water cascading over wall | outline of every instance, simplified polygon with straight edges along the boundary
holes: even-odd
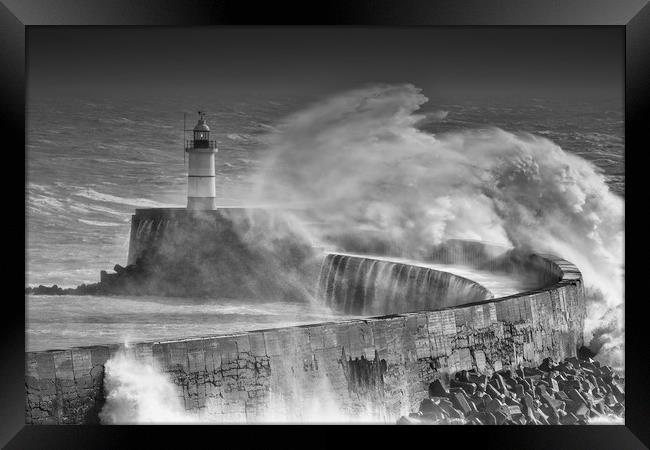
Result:
[[[436,309],[484,300],[492,298],[491,293],[481,285],[471,280],[446,272],[408,264],[399,263],[378,259],[338,254],[327,254],[322,265],[318,285],[318,298],[328,306],[337,311],[354,315],[371,315],[392,314],[427,309]]]

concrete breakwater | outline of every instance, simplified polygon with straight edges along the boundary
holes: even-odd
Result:
[[[558,360],[575,355],[583,340],[585,304],[580,273],[572,264],[552,256],[518,252],[468,241],[450,241],[432,250],[431,260],[452,263],[464,263],[500,272],[514,270],[539,280],[539,289],[497,299],[485,299],[481,286],[467,280],[467,297],[454,298],[452,304],[438,303],[416,293],[431,289],[430,298],[445,292],[445,285],[452,277],[442,277],[406,266],[386,265],[377,258],[362,260],[347,259],[345,270],[336,254],[325,255],[312,275],[313,287],[321,286],[334,307],[360,308],[372,317],[361,319],[169,341],[136,343],[126,349],[133,357],[167,374],[174,384],[185,409],[215,422],[226,421],[254,422],[262,419],[278,398],[295,421],[301,421],[307,409],[324,391],[351,416],[370,411],[376,420],[392,422],[414,410],[428,394],[428,384],[437,379],[446,381],[462,370],[474,370],[489,375],[499,370],[538,365],[548,356]],[[120,344],[26,353],[26,423],[96,423],[105,401],[105,363],[124,349]],[[395,276],[381,295],[374,289],[379,277],[372,274],[383,268]],[[136,260],[148,247],[141,240],[132,247]],[[375,301],[383,308],[378,316],[371,316]],[[212,248],[221,248],[217,238]]]

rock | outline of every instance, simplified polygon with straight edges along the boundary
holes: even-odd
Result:
[[[617,384],[613,383],[611,387],[613,395],[614,395],[618,402],[623,403],[624,403],[625,399],[625,394],[623,389]]]
[[[566,391],[566,393],[569,397],[570,399],[575,401],[579,403],[583,403],[588,406],[588,402],[586,398],[579,392],[575,389],[571,388]]]
[[[624,405],[620,403],[618,403],[611,407],[611,408],[614,413],[618,416],[621,417],[624,415],[625,409]]]
[[[616,398],[613,394],[609,393],[611,394],[607,394],[605,398],[605,404],[609,407],[610,407],[614,406],[617,402]]]
[[[535,388],[535,392],[538,396],[542,394],[540,393],[547,392],[547,383],[543,381],[539,381],[536,386]]]
[[[513,378],[503,378],[503,380],[505,384],[508,391],[514,391],[516,386],[518,385],[517,381]]]
[[[577,372],[574,367],[572,363],[566,361],[559,364],[558,363],[557,370],[561,373],[562,373],[566,375],[573,375],[577,374]]]
[[[551,408],[555,415],[558,415],[558,410],[563,410],[565,407],[565,403],[552,397],[546,392],[544,392],[540,397],[542,398],[543,402]]]
[[[463,412],[464,415],[468,415],[472,410],[472,409],[464,395],[460,392],[455,392],[449,395],[455,408]]]
[[[449,393],[444,387],[438,378],[432,382],[429,385],[428,389],[429,397],[446,397],[450,394]]]
[[[614,414],[614,412],[603,403],[598,403],[595,407],[595,408],[600,414],[605,416]]]
[[[496,411],[503,406],[506,406],[501,401],[497,399],[494,399],[485,404],[485,411],[488,412],[494,412]]]
[[[503,413],[503,412],[499,410],[492,413],[494,415],[496,422],[497,425],[503,425],[504,423],[508,418],[508,416]]]
[[[612,390],[610,386],[603,381],[603,384],[600,385],[600,388],[601,392],[605,394],[605,395],[612,394]]]
[[[524,374],[523,378],[529,380],[537,381],[541,379],[541,376],[545,373],[540,370],[536,368],[532,368],[524,367]]]
[[[511,418],[511,419],[515,425],[525,425],[528,423],[525,416],[520,414],[518,415],[513,415]]]
[[[569,397],[573,402],[570,406],[570,409],[566,412],[572,412],[578,417],[588,416],[589,410],[589,405],[586,399],[578,392],[574,389],[570,389],[567,393]]]
[[[487,385],[489,381],[489,378],[485,375],[483,375],[477,374],[473,372],[469,372],[465,375],[467,376],[467,381],[476,385],[478,390],[479,389],[485,391]]]
[[[568,396],[564,391],[559,391],[555,393],[555,398],[566,403],[567,402],[572,400],[568,397]]]
[[[533,402],[533,398],[529,395],[525,395],[523,398],[524,410],[525,415],[527,416],[529,420],[534,421],[535,421],[535,409],[536,409]]]
[[[488,383],[486,390],[486,393],[490,395],[493,398],[503,398],[504,396],[492,383]]]
[[[490,380],[490,384],[496,388],[501,394],[505,396],[509,396],[510,395],[504,380],[501,374],[499,373],[494,373],[491,382]]]
[[[549,372],[554,369],[557,365],[553,360],[552,358],[548,357],[542,361],[542,362],[538,368],[542,371],[547,372]]]
[[[515,393],[518,398],[521,399],[523,398],[525,394],[524,385],[522,384],[517,384],[515,387]]]
[[[468,380],[467,375],[468,371],[466,370],[463,370],[456,372],[454,379],[450,380],[453,381],[455,380],[460,381],[467,382]]]
[[[443,419],[445,415],[442,408],[441,408],[429,399],[423,399],[420,405],[419,410],[423,417],[435,421]]]
[[[553,392],[559,392],[560,390],[558,383],[554,378],[550,378],[546,381],[548,381],[548,389]]]
[[[487,425],[496,425],[497,423],[496,417],[492,413],[488,412],[485,412],[481,414],[481,420]]]
[[[580,387],[582,391],[587,393],[591,393],[593,387],[589,381],[583,379],[583,380],[580,381]]]
[[[450,404],[449,405],[440,403],[442,404],[439,405],[444,412],[448,417],[455,419],[465,419],[465,418],[464,414],[460,411],[456,409]]]
[[[118,264],[116,264],[113,269],[116,273],[121,274],[125,271],[125,268],[122,266]]]
[[[579,419],[578,418],[575,414],[569,412],[561,417],[560,422],[563,425],[574,425],[578,424]]]
[[[475,396],[473,399],[468,397],[467,400],[473,412],[478,412],[478,405],[479,403]]]
[[[520,404],[520,402],[512,397],[513,396],[508,396],[510,397],[505,397],[503,398],[503,402],[507,405],[514,405],[519,406]]]
[[[396,423],[398,425],[414,425],[418,423],[414,421],[410,418],[405,416],[401,416]]]
[[[450,382],[450,388],[455,387],[463,389],[468,396],[472,396],[476,393],[477,388],[476,384],[473,383],[460,381],[452,379]]]
[[[593,360],[590,360],[586,361],[581,361],[580,364],[580,368],[585,372],[591,373],[599,376],[602,374],[601,373],[600,369],[593,364]]]

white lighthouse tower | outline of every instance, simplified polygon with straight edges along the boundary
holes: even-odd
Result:
[[[193,130],[193,139],[186,142],[185,151],[189,154],[188,177],[188,195],[187,210],[213,210],[216,208],[215,203],[216,189],[215,182],[215,154],[217,150],[215,142],[209,139],[210,129],[206,123],[204,113],[199,110],[199,120]]]

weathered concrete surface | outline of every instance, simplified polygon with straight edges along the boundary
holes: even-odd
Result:
[[[165,342],[137,344],[133,351],[137,357],[153,363],[171,375],[188,410],[196,410],[216,420],[255,420],[263,414],[273,399],[281,398],[283,404],[298,418],[311,397],[325,386],[350,413],[366,410],[368,403],[387,420],[394,420],[416,409],[427,394],[428,384],[435,379],[447,380],[456,372],[473,368],[488,375],[500,369],[540,365],[546,356],[559,360],[576,355],[577,348],[582,345],[585,310],[584,294],[579,273],[573,265],[557,258],[539,256],[554,272],[557,282],[543,289],[514,296],[432,311],[423,311],[357,320],[251,332],[237,335]],[[26,353],[26,423],[87,423],[96,420],[103,401],[103,365],[118,346],[97,346],[61,351]]]

